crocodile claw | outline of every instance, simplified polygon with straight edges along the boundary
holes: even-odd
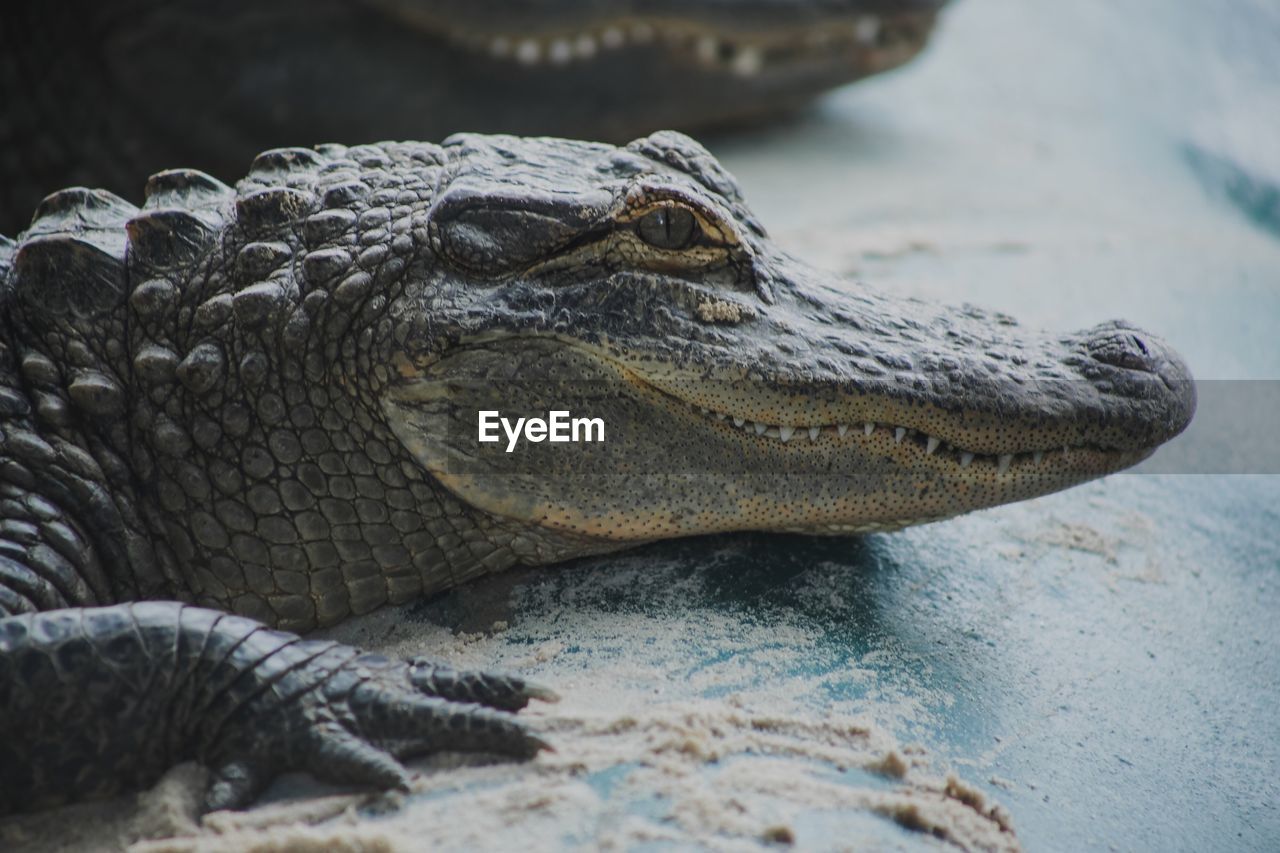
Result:
[[[412,776],[399,759],[443,751],[485,752],[526,760],[550,746],[525,728],[510,712],[521,709],[532,699],[554,699],[554,692],[509,675],[460,671],[423,660],[395,661],[378,655],[358,654],[344,646],[329,646],[284,679],[276,680],[249,703],[257,707],[244,727],[235,727],[206,760],[214,769],[205,800],[206,811],[244,807],[253,801],[277,774],[300,769],[327,783],[407,791]],[[300,693],[284,692],[280,688],[299,681],[312,687]]]
[[[457,702],[470,702],[505,711],[517,711],[522,709],[533,699],[548,702],[559,702],[559,696],[551,689],[515,676],[477,671],[459,671],[447,666],[438,665],[422,658],[414,658],[411,676],[414,684],[424,693]]]

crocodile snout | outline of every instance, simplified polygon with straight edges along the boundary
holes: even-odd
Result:
[[[1168,344],[1158,337],[1123,321],[1111,321],[1093,328],[1083,335],[1083,348],[1095,364],[1102,365],[1101,372],[1087,371],[1096,379],[1106,379],[1110,387],[1150,401],[1159,401],[1162,417],[1156,419],[1165,427],[1160,439],[1165,440],[1183,430],[1194,414],[1196,403],[1196,390],[1190,370],[1183,358]],[[1117,368],[1124,372],[1118,374],[1106,368]]]
[[[1156,375],[1171,385],[1188,383],[1191,378],[1190,371],[1182,358],[1173,348],[1158,337],[1124,321],[1117,320],[1101,324],[1088,332],[1084,341],[1086,351],[1096,361],[1109,366]]]
[[[1086,341],[1086,349],[1095,360],[1111,366],[1150,373],[1159,373],[1161,365],[1167,362],[1170,355],[1177,357],[1168,346],[1144,332],[1121,321],[1113,321],[1100,325],[1091,331]]]

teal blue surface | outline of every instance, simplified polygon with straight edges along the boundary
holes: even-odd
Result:
[[[778,673],[767,645],[730,651],[692,641],[678,656],[651,659],[644,649],[585,645],[566,649],[555,668],[588,679],[602,658],[623,656],[640,666],[665,667],[675,696],[696,673],[737,655],[741,679],[720,679],[707,698],[758,686],[756,678],[825,685],[800,699],[816,713],[837,704],[874,710],[888,695],[919,710],[895,732],[903,742],[916,742],[1008,808],[1028,849],[1271,850],[1280,836],[1275,768],[1280,765],[1276,704],[1280,689],[1280,638],[1275,626],[1280,601],[1277,484],[1272,477],[1147,477],[1134,474],[1030,504],[900,533],[844,540],[746,534],[658,545],[621,557],[523,576],[518,580],[510,642],[538,642],[556,634],[523,636],[522,621],[544,626],[557,609],[649,617],[658,625],[726,618],[746,626],[777,624],[812,630],[817,641]],[[817,811],[796,819],[797,838],[819,848],[848,833],[911,845],[923,840],[877,817]],[[1037,539],[1045,513],[1088,535],[1077,540]],[[603,797],[612,795],[617,769],[591,780]],[[856,785],[884,787],[891,781],[857,771]],[[448,617],[448,598],[425,608],[432,618]],[[627,802],[636,813],[652,814],[652,803]]]

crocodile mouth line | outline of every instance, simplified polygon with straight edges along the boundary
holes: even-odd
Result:
[[[1075,455],[1087,454],[1117,459],[1139,456],[1151,452],[1155,448],[1140,448],[1128,450],[1087,445],[1065,445],[1049,450],[1037,450],[998,454],[978,453],[952,444],[939,437],[909,427],[883,422],[870,422],[799,426],[769,424],[732,415],[697,405],[660,389],[656,389],[665,396],[682,404],[710,421],[731,425],[749,435],[786,444],[790,442],[817,444],[824,436],[838,440],[873,442],[879,438],[891,440],[895,445],[915,447],[924,455],[951,461],[960,469],[990,467],[1001,476],[1013,470],[1035,468],[1055,460],[1068,461]]]

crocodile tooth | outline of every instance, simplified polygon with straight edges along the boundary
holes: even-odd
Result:
[[[780,438],[783,443],[787,442],[792,436],[794,434],[795,428],[790,426],[779,426],[778,429]]]
[[[927,440],[926,453],[927,455],[932,454],[937,450],[940,444],[940,440],[930,435]]]
[[[615,49],[622,46],[625,41],[625,35],[623,31],[616,27],[609,27],[602,31],[600,38],[602,45],[608,49]]]
[[[763,435],[768,428],[768,425],[758,422],[754,422],[753,427],[757,435]]]
[[[873,434],[875,428],[875,424],[871,422],[866,422],[868,423],[864,423],[864,431],[865,435],[869,437]]]
[[[838,424],[837,429],[838,435],[841,437],[845,436],[849,428],[849,426],[845,424]]]
[[[961,467],[966,467],[974,460],[974,454],[970,452],[961,452],[959,456],[959,463]]]
[[[862,16],[856,23],[854,28],[855,36],[861,44],[868,45],[873,43],[879,34],[881,25],[880,21],[877,17],[871,16]]]
[[[1003,474],[1008,471],[1013,458],[1011,454],[1003,454],[998,457],[998,473]]]
[[[736,427],[743,428],[746,422],[745,419],[736,417],[733,419],[733,423]]]
[[[697,40],[695,49],[698,59],[705,63],[713,63],[716,59],[719,52],[719,42],[714,36],[706,35]]]
[[[747,46],[740,49],[731,62],[731,67],[735,74],[745,77],[753,76],[759,73],[763,66],[763,55],[759,48],[752,46]]]
[[[1063,454],[1066,458],[1069,454],[1069,450],[1068,446],[1064,445],[1063,450]]]
[[[901,427],[897,427],[895,430],[895,443],[901,443],[905,436],[907,432],[905,428]]]
[[[811,426],[808,430],[809,436],[812,442],[816,442],[818,439],[821,432],[821,427]]]
[[[572,58],[572,47],[568,39],[558,38],[551,41],[548,47],[548,57],[553,64],[560,65],[564,65],[570,62]]]
[[[716,419],[721,421],[726,420],[728,416],[724,413],[720,412],[715,412],[714,415]]]
[[[709,416],[711,414],[710,410],[704,407],[698,407],[701,414]]]
[[[597,52],[597,43],[594,37],[589,34],[581,34],[574,41],[574,51],[576,56],[580,59],[591,59]]]
[[[520,42],[516,49],[515,54],[516,58],[521,64],[528,65],[533,65],[538,63],[541,58],[541,46],[537,41],[529,39]]]
[[[511,43],[509,39],[503,36],[499,36],[492,39],[489,43],[489,52],[492,56],[500,58],[508,56],[511,51]]]
[[[1035,451],[1033,454],[1033,463],[1039,465],[1043,459],[1043,451]]]

